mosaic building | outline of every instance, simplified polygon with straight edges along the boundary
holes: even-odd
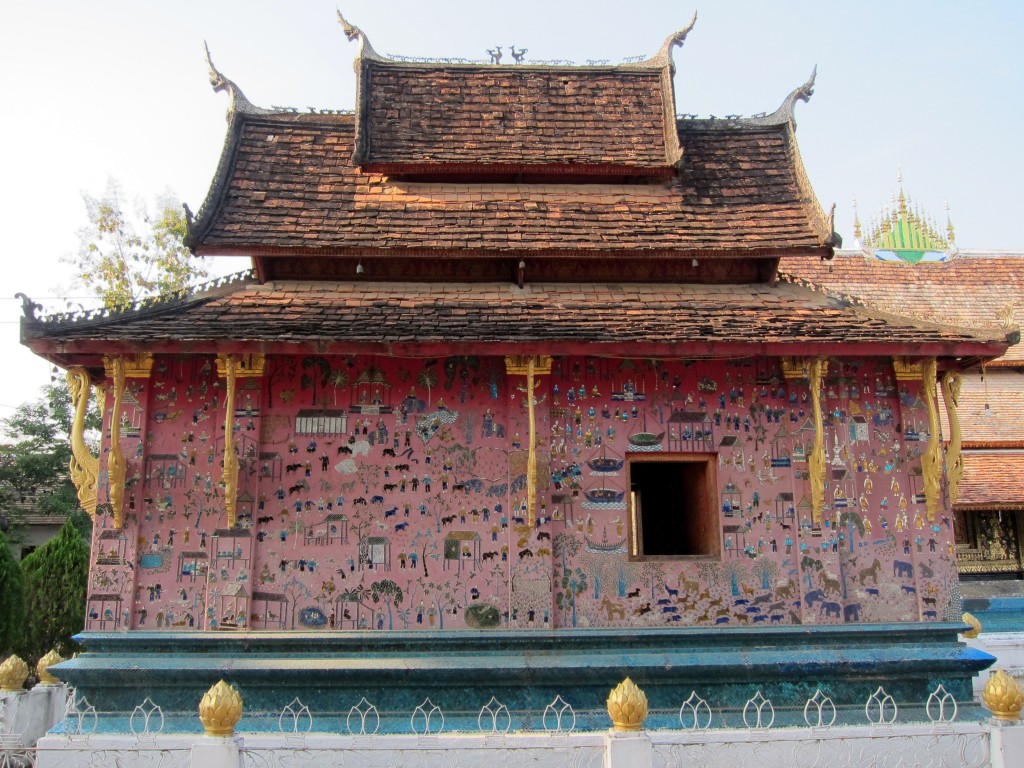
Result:
[[[653,59],[616,66],[548,66],[397,61],[377,54],[359,28],[342,23],[359,46],[357,103],[352,114],[256,108],[211,62],[211,83],[230,97],[228,137],[207,198],[190,223],[188,242],[197,255],[250,255],[252,273],[118,313],[25,317],[24,343],[68,371],[78,412],[75,481],[96,525],[83,656],[54,669],[111,711],[135,705],[142,689],[191,702],[228,670],[250,701],[271,711],[300,689],[326,708],[373,691],[382,709],[396,711],[424,694],[454,711],[487,688],[525,712],[570,689],[582,713],[602,713],[608,686],[629,673],[661,707],[699,686],[731,701],[761,689],[796,707],[824,684],[840,704],[859,707],[881,679],[893,679],[906,698],[922,702],[938,680],[967,702],[971,676],[990,662],[956,645],[961,613],[946,469],[960,464],[957,446],[942,444],[936,386],[957,387],[961,369],[1006,353],[1007,331],[925,321],[872,307],[806,276],[828,269],[840,241],[810,188],[796,144],[794,106],[813,94],[814,76],[768,115],[723,119],[678,118],[671,55],[690,29],[671,35]],[[102,451],[92,456],[80,433],[91,390],[105,402]]]

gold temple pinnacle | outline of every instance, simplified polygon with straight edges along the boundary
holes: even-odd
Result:
[[[199,716],[204,726],[206,734],[210,736],[229,737],[233,735],[234,728],[241,719],[243,706],[242,698],[236,688],[221,680],[208,690],[199,704]]]
[[[640,688],[628,677],[611,691],[607,700],[607,708],[615,731],[641,731],[648,712],[648,704],[646,696]]]

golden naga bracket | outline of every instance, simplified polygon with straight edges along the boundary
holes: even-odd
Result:
[[[235,360],[235,378],[247,378],[264,376],[265,370],[265,355],[261,353],[252,353],[254,354],[234,355],[219,354],[216,359],[217,375],[222,378],[227,378],[227,370],[225,360],[230,357]]]
[[[69,369],[66,375],[74,413],[70,437],[72,456],[69,465],[72,482],[76,486],[80,506],[95,520],[97,504],[97,486],[99,470],[99,459],[91,453],[84,439],[85,424],[91,387],[89,373],[82,367],[77,366]]]
[[[927,447],[922,456],[922,474],[926,500],[926,508],[928,521],[933,523],[942,506],[941,486],[942,458],[940,432],[936,393],[937,363],[935,358],[929,358],[921,363],[921,372],[922,394],[927,408],[929,420],[929,439]]]
[[[534,391],[536,385],[534,376],[551,374],[552,360],[551,356],[506,356],[505,361],[507,375],[526,375],[526,394],[528,410],[529,434],[529,443],[527,473],[527,490],[528,524],[532,526],[535,520],[537,489],[537,440]]]
[[[955,505],[959,492],[959,486],[964,473],[962,450],[962,436],[958,410],[962,379],[961,374],[957,371],[951,370],[946,372],[942,378],[942,387],[948,420],[950,427],[950,439],[946,451],[946,462],[950,502]]]
[[[811,489],[812,519],[815,526],[821,526],[824,503],[826,462],[825,458],[823,414],[821,404],[821,394],[822,382],[828,370],[828,362],[823,358],[815,358],[804,362],[808,375],[815,433],[813,446],[808,458]]]
[[[798,357],[783,357],[781,360],[782,373],[785,380],[796,380],[805,379],[809,378],[808,363],[806,359]]]
[[[126,380],[125,361],[121,356],[104,357],[104,366],[108,376],[113,381],[113,400],[110,418],[110,443],[107,461],[108,471],[109,495],[114,528],[119,530],[124,524],[124,498],[127,472],[126,461],[120,445],[121,429],[121,411]]]
[[[225,492],[225,506],[227,514],[227,528],[234,528],[236,524],[237,485],[239,466],[239,460],[234,448],[234,439],[233,428],[235,404],[236,381],[238,376],[239,360],[233,355],[220,354],[217,358],[217,373],[226,379],[225,414],[225,431],[223,465],[223,481]]]

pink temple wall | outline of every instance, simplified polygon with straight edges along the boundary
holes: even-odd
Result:
[[[538,523],[526,520],[527,420],[525,376],[506,376],[503,358],[269,357],[264,377],[237,379],[233,432],[240,459],[238,529],[228,530],[221,482],[226,390],[211,357],[159,357],[150,378],[129,379],[120,430],[128,467],[125,530],[114,531],[109,513],[96,518],[86,629],[450,629],[471,627],[664,626],[919,621],[959,616],[949,511],[928,522],[919,467],[929,425],[919,382],[896,382],[889,360],[832,361],[823,389],[828,465],[825,518],[818,529],[811,525],[806,460],[814,437],[807,381],[784,381],[776,359],[701,362],[557,358],[534,392],[538,433]],[[715,492],[721,549],[717,557],[664,561],[630,559],[626,500],[593,502],[586,495],[598,488],[625,492],[625,470],[606,469],[613,461],[642,453],[641,431],[665,452],[711,451],[717,454]],[[671,416],[679,411],[708,413],[707,433]]]

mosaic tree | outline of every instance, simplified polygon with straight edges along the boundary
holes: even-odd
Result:
[[[401,605],[404,597],[403,591],[397,583],[389,579],[372,582],[369,587],[371,598],[375,603],[379,603],[383,601],[387,607],[388,613],[388,629],[393,629],[393,609]]]
[[[571,623],[572,627],[577,627],[577,597],[587,590],[587,577],[583,570],[579,568],[564,571],[561,583],[562,590],[556,594],[556,603],[563,613],[571,608]]]

